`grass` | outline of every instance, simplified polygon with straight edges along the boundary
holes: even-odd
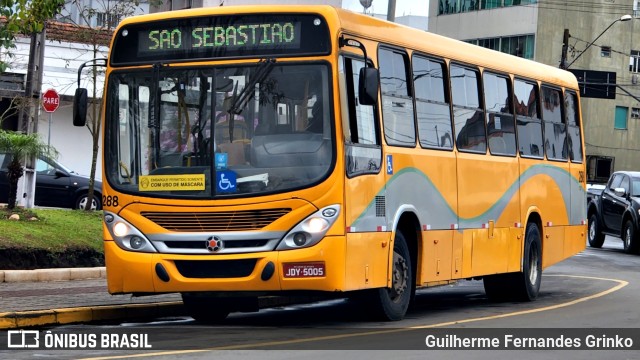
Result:
[[[62,251],[69,248],[89,248],[103,253],[102,226],[102,211],[90,211],[51,209],[23,209],[17,208],[11,211],[3,207],[0,211],[0,248],[21,248],[44,249],[51,251]],[[20,215],[20,220],[9,220],[11,213]]]

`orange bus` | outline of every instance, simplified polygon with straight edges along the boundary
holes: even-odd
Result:
[[[230,312],[256,309],[260,297],[267,295],[342,295],[362,301],[376,318],[398,320],[404,316],[417,288],[446,284],[462,279],[482,278],[489,298],[532,300],[538,295],[543,269],[585,249],[586,238],[585,168],[578,84],[573,74],[545,65],[344,10],[326,6],[224,6],[160,13],[128,18],[115,30],[107,62],[103,112],[103,168],[104,245],[109,293],[143,294],[179,292],[195,320],[212,321],[224,319]],[[77,89],[73,123],[81,126],[86,118],[86,89]]]

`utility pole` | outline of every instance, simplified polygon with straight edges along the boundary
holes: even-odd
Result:
[[[29,58],[24,96],[25,104],[21,107],[18,128],[19,131],[25,134],[33,134],[38,132],[38,121],[37,116],[39,109],[39,102],[42,84],[44,56],[45,36],[45,31],[44,27],[41,33],[31,33]],[[26,208],[34,208],[35,180],[35,166],[37,159],[34,157],[26,160],[23,181],[18,184],[17,203]]]
[[[560,68],[562,69],[566,69],[567,67],[567,62],[568,42],[570,37],[569,30],[570,29],[564,29],[563,39],[562,52],[560,64]]]
[[[393,22],[395,21],[395,14],[396,4],[396,0],[388,0],[387,20]]]

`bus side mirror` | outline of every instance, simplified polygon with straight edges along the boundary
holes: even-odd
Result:
[[[86,122],[87,112],[87,101],[88,103],[87,89],[83,88],[77,88],[75,92],[74,98],[73,111],[73,122],[74,126],[85,126]]]
[[[376,103],[379,84],[379,77],[378,70],[372,67],[364,67],[360,69],[359,78],[359,103],[362,105],[375,105]]]

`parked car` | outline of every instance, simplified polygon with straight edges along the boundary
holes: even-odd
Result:
[[[600,189],[592,188],[588,190],[588,196],[590,200],[587,206],[588,216],[588,240],[591,247],[600,248],[603,244],[606,235],[622,238],[624,249],[627,253],[638,253],[640,247],[640,172],[620,171],[612,174],[606,186]]]
[[[34,204],[39,206],[80,209],[84,209],[88,199],[89,177],[77,174],[76,172],[70,170],[55,160],[45,157],[41,157],[37,160],[36,167],[36,184]],[[11,156],[0,152],[0,203],[8,203],[9,189],[7,172],[7,168],[11,160]],[[101,201],[102,183],[96,180],[94,186],[94,196],[92,204],[92,209],[97,210],[101,209]]]

